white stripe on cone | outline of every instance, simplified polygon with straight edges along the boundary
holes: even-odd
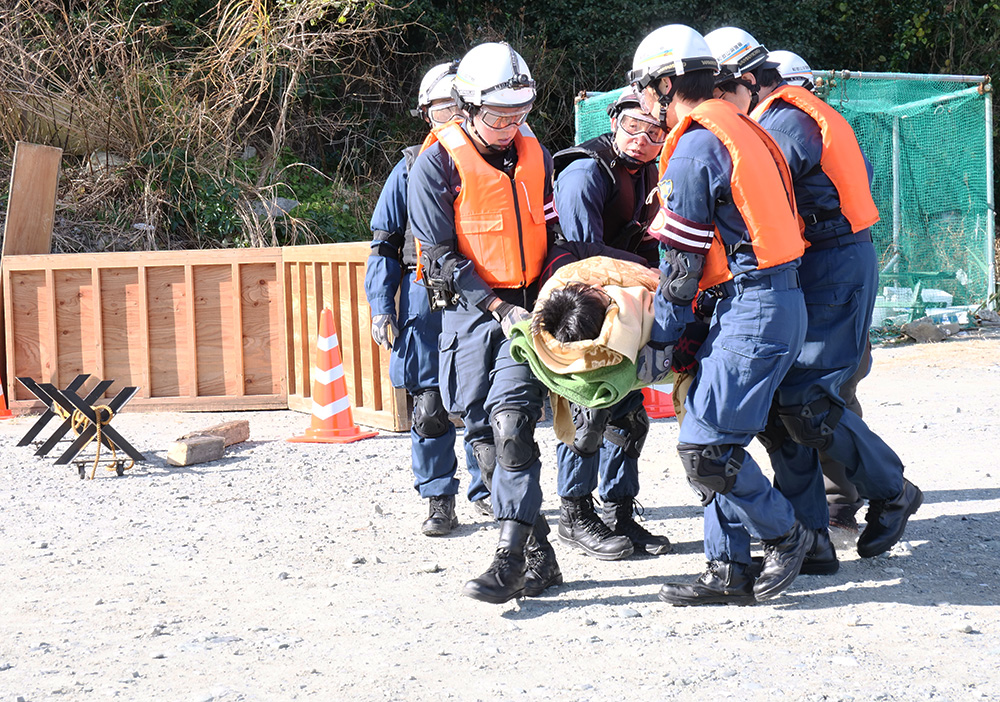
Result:
[[[338,347],[338,339],[336,334],[333,334],[328,337],[319,337],[317,343],[319,350],[324,351],[328,351]]]
[[[317,368],[313,368],[313,380],[323,385],[328,385],[334,381],[344,377],[345,374],[343,365],[339,365],[336,367],[325,371]]]
[[[349,398],[345,396],[325,406],[313,401],[313,416],[321,420],[326,420],[350,408],[350,403]]]

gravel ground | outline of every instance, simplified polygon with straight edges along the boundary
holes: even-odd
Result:
[[[749,700],[1000,700],[1000,611],[998,607],[1000,475],[996,436],[1000,425],[1000,339],[967,333],[942,344],[877,348],[873,373],[859,388],[867,419],[904,458],[908,477],[924,489],[925,501],[902,541],[887,555],[862,561],[841,534],[842,569],[834,576],[802,576],[778,600],[750,607],[670,608],[657,600],[659,585],[667,579],[691,579],[702,571],[701,513],[674,451],[677,429],[674,420],[655,420],[642,460],[646,526],[674,540],[675,554],[602,563],[555,544],[567,582],[539,597],[496,607],[459,596],[461,585],[489,565],[497,528],[461,500],[460,526],[450,538],[428,539],[417,532],[426,508],[410,487],[408,436],[388,434],[348,446],[285,443],[308,426],[309,417],[291,412],[203,414],[121,414],[113,424],[149,458],[120,478],[101,469],[93,482],[14,445],[33,420],[25,416],[0,424],[0,702],[105,699],[193,702],[251,700],[692,700],[710,697]],[[181,468],[165,465],[168,444],[186,432],[234,418],[250,418],[252,441],[232,447],[223,462]],[[551,424],[536,432],[546,460],[544,511],[553,524],[557,514]]]

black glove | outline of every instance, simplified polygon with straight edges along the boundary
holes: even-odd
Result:
[[[528,310],[513,304],[505,302],[501,302],[491,313],[495,320],[500,323],[505,336],[509,337],[512,327],[519,322],[531,318],[531,314]]]
[[[643,385],[651,385],[663,380],[671,371],[671,363],[673,346],[663,346],[650,342],[639,349],[636,360],[636,370],[637,378]]]
[[[702,322],[693,322],[687,324],[681,336],[675,345],[672,362],[672,368],[675,373],[685,373],[692,374],[696,373],[698,365],[696,354],[706,339],[709,331],[709,324]]]

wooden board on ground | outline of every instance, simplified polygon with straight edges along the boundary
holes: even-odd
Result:
[[[185,466],[218,460],[223,457],[225,449],[225,439],[221,436],[202,435],[188,438],[174,443],[168,451],[167,456],[167,464],[177,466]]]
[[[248,440],[250,435],[248,420],[236,420],[215,425],[204,429],[189,433],[179,438],[178,441],[183,441],[194,437],[203,436],[214,436],[223,437],[225,447]]]

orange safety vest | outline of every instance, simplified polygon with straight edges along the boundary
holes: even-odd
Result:
[[[542,148],[527,124],[521,126],[514,139],[518,160],[513,179],[487,163],[458,122],[450,122],[432,130],[423,143],[422,151],[438,141],[452,158],[461,177],[461,189],[455,201],[455,223],[459,252],[473,262],[476,271],[488,286],[495,288],[516,288],[528,286],[540,277],[547,251],[547,238],[544,208],[545,165]]]
[[[671,130],[660,156],[659,174],[662,181],[667,164],[681,137],[693,122],[706,128],[722,141],[733,162],[731,185],[733,200],[747,227],[759,269],[766,269],[801,258],[807,245],[798,224],[790,172],[780,149],[763,128],[730,103],[714,99],[700,104]],[[707,254],[699,289],[705,290],[732,278],[727,251],[717,226],[713,241]]]
[[[854,234],[873,225],[881,218],[872,197],[864,158],[853,129],[844,117],[832,107],[811,92],[800,86],[786,85],[777,89],[761,102],[752,115],[758,122],[769,107],[777,100],[782,100],[800,109],[818,124],[822,139],[822,154],[820,164],[824,174],[830,179],[837,191],[842,213],[851,225]]]

